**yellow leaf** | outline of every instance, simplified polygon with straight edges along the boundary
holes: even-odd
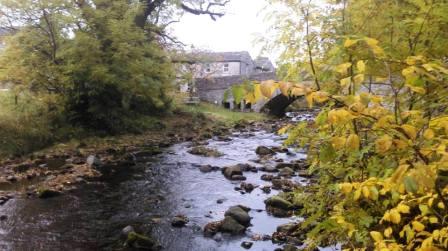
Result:
[[[375,141],[376,151],[379,153],[384,153],[388,151],[391,148],[392,144],[392,139],[391,137],[387,135],[384,135]]]
[[[291,125],[287,125],[283,127],[278,130],[277,132],[279,135],[286,134],[286,133],[289,128],[291,128]]]
[[[362,193],[364,197],[368,199],[370,195],[370,191],[368,187],[367,186],[363,186],[365,187],[362,187]]]
[[[331,142],[334,149],[338,150],[342,149],[345,145],[346,141],[346,138],[344,137],[340,137],[336,136],[331,139]]]
[[[348,62],[346,63],[345,63],[338,65],[335,67],[335,71],[344,75],[347,74],[348,68],[352,66],[352,63]]]
[[[405,164],[401,165],[399,165],[399,166],[391,177],[390,180],[391,183],[401,183],[402,180],[405,174],[409,167],[409,165]]]
[[[361,190],[359,189],[357,189],[354,194],[354,200],[356,201],[360,198],[361,194]]]
[[[301,87],[300,87],[295,86],[291,88],[291,95],[296,97],[305,95],[306,93],[306,92],[305,88]]]
[[[367,37],[365,38],[364,39],[369,46],[373,46],[378,45],[379,41],[375,39]]]
[[[390,219],[392,223],[399,224],[401,220],[401,216],[399,212],[397,210],[393,209],[391,210],[390,211]]]
[[[292,87],[292,83],[288,82],[281,82],[279,85],[280,90],[284,96],[288,96],[290,95],[291,87]]]
[[[339,184],[339,187],[344,194],[347,194],[351,192],[353,187],[351,183],[341,183],[343,184]]]
[[[404,148],[408,147],[408,143],[406,141],[399,139],[394,139],[393,142],[397,149],[406,149]]]
[[[388,228],[384,230],[384,236],[387,238],[389,238],[393,232],[393,229],[390,227],[388,227]]]
[[[356,40],[346,39],[344,43],[344,47],[346,48],[350,47],[355,44],[356,44],[358,40]]]
[[[329,98],[329,93],[327,92],[322,91],[318,91],[314,93],[313,98],[316,102],[321,103],[327,101]]]
[[[397,206],[397,210],[401,213],[410,213],[410,207],[404,204],[400,204]]]
[[[425,226],[421,223],[417,221],[413,221],[412,224],[413,228],[416,232],[420,232],[424,230],[425,228]]]
[[[431,129],[426,129],[423,134],[424,138],[428,140],[430,140],[434,138],[434,131]]]
[[[440,209],[444,209],[445,207],[445,205],[441,202],[440,201],[437,205]]]
[[[417,130],[414,126],[407,124],[402,125],[401,127],[409,138],[413,140],[415,140],[417,135]]]
[[[366,65],[363,60],[359,60],[357,63],[357,68],[359,73],[364,73],[366,68]]]
[[[314,93],[309,93],[311,94],[307,94],[306,97],[305,97],[308,104],[309,108],[312,108],[313,106],[313,101]]]
[[[438,223],[438,218],[436,217],[431,217],[430,216],[429,221],[431,224],[435,224]]]
[[[351,82],[351,77],[346,77],[348,78],[344,78],[340,80],[340,83],[343,88],[345,88],[349,86]]]
[[[359,150],[360,144],[360,140],[357,134],[350,134],[348,138],[347,139],[346,146],[347,144],[347,149],[350,150],[354,151]]]
[[[267,81],[263,81],[260,86],[261,92],[266,98],[271,98],[276,89],[278,85],[273,80],[269,80]]]
[[[381,233],[376,231],[371,231],[370,233],[371,237],[376,241],[374,242],[381,242],[383,239],[383,237]]]

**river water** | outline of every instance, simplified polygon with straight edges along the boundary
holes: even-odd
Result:
[[[242,163],[248,163],[255,166],[261,166],[251,161],[258,158],[255,153],[256,146],[281,146],[283,139],[279,136],[263,131],[237,132],[230,136],[231,141],[226,142],[211,139],[207,147],[215,147],[225,155],[218,158],[196,156],[188,153],[190,142],[174,145],[149,161],[142,170],[122,173],[106,179],[86,183],[76,190],[64,195],[48,199],[28,198],[16,197],[0,207],[0,215],[8,215],[7,219],[0,222],[0,250],[113,250],[121,248],[117,243],[122,228],[128,225],[134,226],[141,231],[149,233],[163,245],[163,250],[242,250],[241,242],[250,241],[253,234],[272,234],[280,224],[300,220],[295,218],[276,218],[268,215],[265,210],[264,199],[277,193],[274,189],[269,195],[264,193],[258,188],[251,192],[243,194],[234,189],[241,182],[229,181],[220,172],[200,173],[198,166],[208,164],[221,167]],[[230,207],[239,204],[250,207],[251,225],[245,235],[233,237],[224,235],[221,239],[203,237],[202,227],[209,222],[223,219],[225,211]],[[190,221],[185,228],[172,228],[171,223],[172,216],[182,214],[188,217]],[[281,247],[269,241],[254,241],[251,250],[272,250]],[[249,172],[244,174],[248,182],[258,185],[271,185],[259,178],[264,172],[253,173]],[[281,158],[286,162],[306,156],[301,153],[290,154],[279,153],[274,158]],[[292,179],[303,184],[306,179],[297,176]],[[218,198],[224,200],[222,204],[217,203]]]

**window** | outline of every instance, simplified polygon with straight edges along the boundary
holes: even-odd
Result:
[[[227,63],[225,63],[223,67],[223,71],[226,72],[230,71],[229,70],[229,64]]]

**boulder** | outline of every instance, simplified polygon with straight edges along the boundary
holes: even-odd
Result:
[[[199,168],[200,171],[204,173],[206,173],[219,170],[220,168],[216,166],[206,165],[201,165]]]
[[[271,180],[275,177],[272,175],[266,174],[262,174],[264,175],[261,175],[261,180],[268,181],[273,181]]]
[[[235,219],[233,217],[227,216],[226,216],[224,220],[222,222],[219,228],[219,231],[229,233],[233,235],[241,234],[245,232],[246,227],[241,224]]]
[[[147,236],[139,234],[134,231],[130,232],[129,231],[125,245],[132,248],[142,250],[152,250],[150,251],[156,250],[160,250],[161,246],[153,239]]]
[[[246,249],[250,249],[252,247],[253,243],[254,242],[245,241],[241,243],[241,247],[245,248]]]
[[[219,230],[222,223],[221,221],[214,221],[216,222],[211,222],[205,225],[204,228],[204,236],[209,237],[214,236]]]
[[[53,197],[61,195],[61,192],[55,190],[43,188],[37,190],[37,196],[40,198],[44,199]]]
[[[243,174],[241,167],[237,165],[233,166],[223,167],[222,172],[226,178],[231,179],[233,178],[231,177],[238,175],[242,176]]]
[[[290,177],[294,175],[294,170],[289,167],[284,167],[286,168],[282,168],[279,173],[279,176],[286,177]]]
[[[276,208],[279,208],[285,210],[289,210],[294,206],[290,202],[284,199],[279,196],[273,196],[264,201],[267,207],[268,206]]]
[[[239,206],[232,206],[234,207],[230,207],[225,213],[226,218],[227,216],[231,217],[237,221],[237,222],[246,227],[249,226],[251,218],[250,217],[246,210]]]
[[[254,185],[250,183],[243,182],[240,184],[240,188],[249,193],[253,191],[255,188],[255,186]]]
[[[258,146],[255,151],[257,155],[272,155],[276,153],[271,149],[267,147],[263,146]]]
[[[86,162],[89,167],[98,167],[102,165],[102,161],[98,157],[94,155],[91,155],[87,157]]]
[[[178,215],[176,216],[172,219],[171,224],[174,227],[184,227],[189,221],[189,220],[186,216],[182,215]]]
[[[208,157],[218,157],[223,156],[223,154],[217,150],[212,148],[208,148],[203,146],[196,146],[198,147],[194,147],[187,152],[194,155],[198,155]]]

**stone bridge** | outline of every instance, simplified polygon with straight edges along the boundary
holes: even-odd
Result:
[[[226,90],[230,89],[231,86],[242,83],[245,81],[254,81],[277,80],[275,72],[268,72],[264,73],[259,73],[248,76],[230,76],[209,78],[195,79],[196,90],[200,99],[200,100],[219,105],[223,104],[224,94]],[[250,106],[250,109],[259,112],[266,109],[272,114],[278,116],[283,116],[286,108],[296,99],[294,98],[286,97],[278,91],[275,92],[272,99],[260,101]],[[227,102],[228,108],[233,108],[233,100],[231,97]],[[242,110],[249,107],[243,104]]]

